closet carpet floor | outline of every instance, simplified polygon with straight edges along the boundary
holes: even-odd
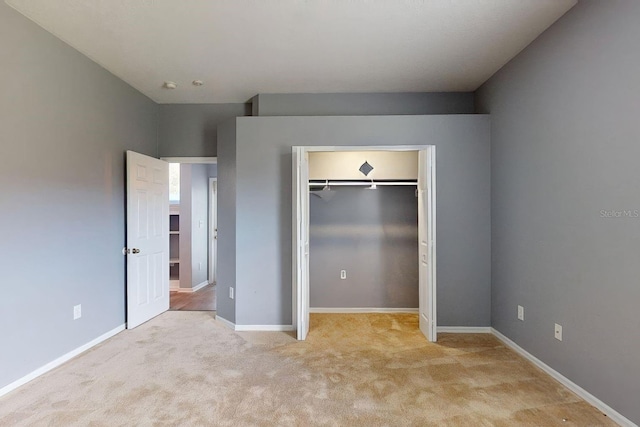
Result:
[[[309,340],[298,343],[290,333],[264,332],[233,332],[214,319],[210,312],[166,312],[133,330],[125,331],[0,399],[0,425],[7,426],[316,426],[603,426],[616,425],[604,415],[488,334],[440,334],[438,343],[428,343],[418,330],[418,319],[416,314],[312,314]]]

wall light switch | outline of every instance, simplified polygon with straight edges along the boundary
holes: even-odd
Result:
[[[76,320],[80,318],[81,318],[82,313],[81,312],[81,304],[77,305],[76,304],[73,308],[73,319]]]
[[[347,276],[346,274],[346,270],[341,270],[340,274],[340,278],[341,280],[345,280]]]
[[[524,321],[524,307],[519,305],[518,306],[518,313],[517,315],[519,320]]]
[[[229,297],[230,299],[234,299],[234,289],[235,288],[231,287],[229,289]]]

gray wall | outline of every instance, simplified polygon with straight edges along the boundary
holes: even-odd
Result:
[[[128,149],[156,156],[157,105],[73,49],[0,2],[0,80],[6,82],[0,101],[0,176],[2,220],[0,224],[0,263],[3,276],[0,282],[0,323],[3,327],[0,355],[0,388],[76,348],[125,323],[125,260],[121,251],[125,244],[125,187],[124,152]],[[82,319],[73,321],[73,307],[82,303]]]
[[[236,188],[237,181],[236,166],[236,120],[232,119],[218,127],[218,209],[217,276],[216,292],[217,316],[234,323],[236,319],[236,311],[235,300],[229,299],[229,287],[235,287],[236,277]]]
[[[208,214],[209,210],[208,183],[210,165],[204,164],[180,164],[180,195],[180,288],[192,288],[200,284],[208,279]]]
[[[191,241],[191,257],[192,280],[191,285],[194,287],[208,280],[208,219],[209,207],[208,186],[209,173],[208,171],[209,165],[203,164],[193,164],[191,167],[191,194],[192,212],[191,223],[192,232]]]
[[[217,164],[209,164],[208,167],[208,176],[213,178],[217,177]]]
[[[158,147],[159,157],[183,157],[200,156],[215,157],[217,153],[217,127],[220,123],[233,117],[250,115],[251,104],[163,104],[159,106]]]
[[[291,280],[291,146],[296,145],[410,145],[433,144],[437,146],[438,268],[438,315],[440,325],[488,326],[490,321],[490,202],[489,117],[480,115],[452,115],[446,116],[292,117],[253,117],[237,118],[235,145],[231,128],[219,137],[219,180],[221,213],[219,243],[228,260],[220,263],[219,274],[227,283],[236,283],[236,324],[292,324]],[[225,304],[228,298],[221,289],[218,305]],[[236,235],[223,228],[223,215],[227,227],[233,227]],[[230,196],[224,194],[235,194],[235,204]]]
[[[180,164],[180,214],[179,219],[180,227],[179,242],[180,268],[179,270],[180,288],[191,289],[193,281],[192,256],[192,214],[192,164]]]
[[[230,118],[255,115],[272,116],[378,115],[469,114],[474,112],[474,102],[473,93],[353,93],[351,94],[260,94],[252,99],[254,111],[251,104],[159,104],[158,155],[164,157],[217,156],[217,128],[221,123]]]
[[[474,93],[462,93],[352,93],[330,94],[260,94],[253,98],[253,115],[266,116],[329,116],[346,115],[350,116],[361,115],[422,115],[445,114],[470,114],[474,112]]]
[[[364,187],[332,187],[330,199],[321,198],[311,193],[310,199],[310,307],[343,308],[363,307],[378,308],[418,308],[418,204],[414,186],[398,186],[390,187],[380,186],[373,191]],[[340,279],[340,272],[343,268],[348,273],[345,280]]]
[[[479,111],[492,113],[492,268],[492,325],[528,351],[635,422],[640,424],[640,342],[637,338],[640,327],[637,304],[640,299],[640,244],[640,217],[607,218],[604,211],[640,209],[640,183],[638,172],[640,125],[637,114],[640,110],[640,58],[637,51],[640,41],[640,2],[633,0],[581,0],[577,5],[489,81],[477,93]],[[560,342],[553,338],[554,322],[563,325],[564,340]],[[516,321],[516,304],[525,306],[525,322]]]

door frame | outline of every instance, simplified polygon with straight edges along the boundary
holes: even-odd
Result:
[[[217,157],[160,157],[160,160],[163,160],[169,163],[176,163],[197,164],[217,164]]]
[[[160,160],[164,160],[168,163],[193,164],[218,164],[217,157],[203,157],[160,157]],[[208,268],[207,279],[210,285],[212,283],[211,278],[211,256],[210,252],[211,238],[211,201],[208,206],[208,239],[207,246],[209,251],[208,262]],[[217,177],[215,178],[209,178],[209,184],[208,189],[210,195],[211,193],[211,180],[213,179],[217,182]],[[216,218],[216,226],[217,224],[217,216]]]
[[[209,260],[208,279],[210,284],[217,282],[217,205],[217,177],[215,178],[209,177],[209,233],[208,238],[209,248]]]
[[[430,171],[425,184],[429,198],[429,209],[426,226],[431,235],[429,243],[430,247],[427,262],[429,266],[427,288],[429,307],[424,308],[430,313],[430,323],[428,329],[428,339],[435,342],[437,338],[437,313],[436,309],[437,285],[436,262],[437,258],[436,233],[436,168],[435,145],[400,145],[394,146],[378,145],[368,146],[292,146],[293,164],[292,227],[292,324],[298,332],[298,339],[302,340],[306,338],[306,331],[300,331],[299,325],[304,323],[302,318],[309,313],[309,298],[298,298],[309,294],[309,280],[298,280],[305,275],[300,273],[305,269],[301,265],[301,255],[304,251],[303,245],[300,241],[298,234],[299,227],[308,234],[308,223],[309,209],[301,209],[300,191],[302,187],[308,192],[308,183],[297,182],[303,174],[295,169],[301,167],[306,168],[306,176],[308,176],[308,163],[300,160],[308,158],[308,153],[313,152],[375,151],[419,151],[419,180],[424,179],[420,171]],[[301,218],[303,210],[307,218]],[[422,261],[419,256],[419,269]],[[421,311],[418,316],[423,316]]]

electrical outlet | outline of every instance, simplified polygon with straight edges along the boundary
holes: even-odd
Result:
[[[76,320],[82,317],[81,308],[81,304],[78,305],[75,305],[73,308],[73,319]]]
[[[524,321],[524,307],[520,305],[518,305],[517,308],[518,310],[517,315],[519,320]]]
[[[229,289],[229,297],[230,299],[234,299],[234,289],[235,288],[231,287]]]
[[[562,335],[563,334],[562,330],[562,326],[556,323],[555,326],[555,330],[554,335],[557,340],[561,341],[563,340]]]
[[[347,270],[341,270],[340,273],[340,278],[341,280],[345,280],[347,278],[346,271]]]

